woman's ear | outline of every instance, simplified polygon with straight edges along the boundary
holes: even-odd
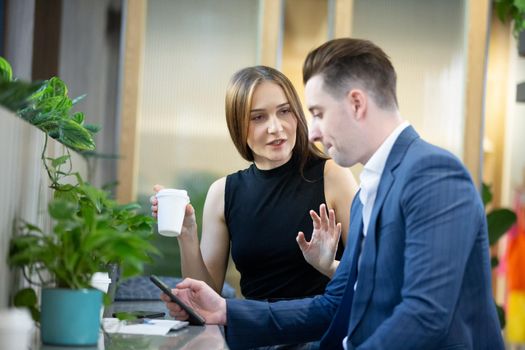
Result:
[[[356,119],[362,119],[366,113],[367,105],[367,98],[366,94],[363,90],[359,89],[353,89],[348,92],[346,97],[350,105],[350,107]]]

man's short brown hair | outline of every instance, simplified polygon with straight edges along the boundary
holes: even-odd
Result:
[[[310,78],[316,75],[322,76],[325,87],[330,94],[338,98],[344,96],[352,87],[359,87],[367,90],[372,96],[378,106],[385,109],[393,109],[398,107],[396,92],[396,84],[397,76],[389,57],[378,46],[367,40],[348,38],[330,40],[309,53],[303,67],[303,81],[305,85]]]

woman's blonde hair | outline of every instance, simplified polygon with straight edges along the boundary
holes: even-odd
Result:
[[[308,131],[307,124],[299,98],[295,89],[292,84],[286,76],[277,70],[266,66],[254,66],[242,69],[234,74],[229,83],[226,94],[225,105],[226,120],[230,135],[235,146],[242,157],[249,161],[254,161],[254,156],[252,151],[248,146],[247,141],[251,107],[253,94],[257,86],[263,82],[271,82],[277,84],[283,91],[290,106],[291,111],[297,120],[296,143],[293,150],[293,157],[299,161],[300,167],[300,172],[302,173],[305,165],[309,158],[321,158],[326,159],[326,156],[314,145],[308,142]]]

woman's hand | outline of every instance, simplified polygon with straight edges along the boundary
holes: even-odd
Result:
[[[329,277],[332,277],[337,267],[339,262],[335,260],[335,256],[337,249],[341,233],[341,224],[335,222],[335,213],[332,208],[327,213],[325,204],[321,204],[319,210],[320,216],[313,210],[309,211],[313,222],[313,232],[310,241],[307,242],[303,232],[299,232],[296,239],[306,261],[320,272]]]
[[[185,213],[184,220],[182,225],[180,238],[184,239],[185,238],[192,237],[193,239],[197,239],[197,226],[194,209],[191,204],[187,204],[185,209]],[[157,200],[156,195],[160,190],[164,189],[164,186],[156,184],[153,188],[155,195],[151,196],[150,199],[152,214],[153,218],[157,218],[158,214],[158,198]]]

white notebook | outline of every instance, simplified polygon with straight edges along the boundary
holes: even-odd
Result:
[[[131,324],[127,324],[126,321],[121,321],[116,318],[103,318],[103,327],[107,333],[133,334],[152,335],[166,335],[171,330],[177,330],[181,328],[186,327],[189,323],[186,321],[159,319],[143,319],[144,323]]]

